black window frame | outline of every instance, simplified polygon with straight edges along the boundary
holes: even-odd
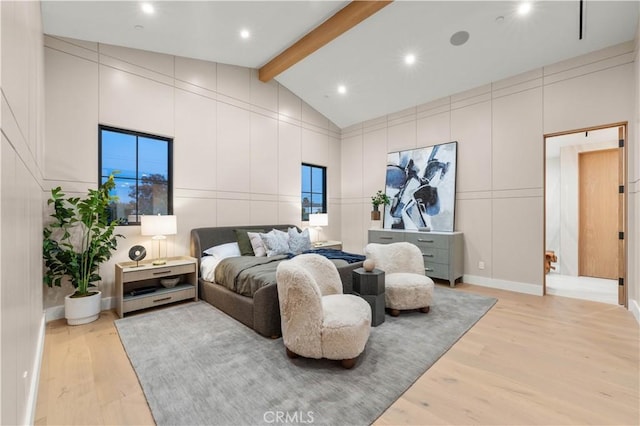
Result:
[[[316,213],[327,213],[327,168],[328,167],[309,163],[302,162],[301,165],[301,176],[302,174],[302,167],[311,167],[311,178],[313,178],[313,168],[322,170],[322,211]],[[301,217],[302,221],[309,221],[308,216],[305,220],[304,213],[304,206],[302,206],[301,213]],[[301,187],[301,204],[304,199],[303,194],[307,192],[303,191]],[[313,195],[318,193],[311,190],[308,193]],[[313,189],[313,179],[310,182],[310,188]]]
[[[139,137],[155,139],[167,142],[167,215],[173,215],[173,138],[142,132],[105,125],[99,124],[98,127],[98,184],[101,185],[103,177],[102,172],[102,159],[103,143],[102,138],[103,130],[113,132],[136,136],[136,193],[138,193],[138,187],[140,179],[138,177],[138,164],[139,160],[138,143],[137,138]],[[127,221],[119,224],[123,226],[140,226],[139,216],[141,215],[136,214],[138,221],[132,222]],[[138,202],[136,195],[136,207]]]

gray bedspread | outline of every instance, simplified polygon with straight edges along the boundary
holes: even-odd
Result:
[[[224,259],[215,269],[215,281],[233,291],[244,296],[253,297],[256,291],[266,285],[276,282],[276,272],[278,263],[283,260],[287,259],[288,255],[279,255],[271,257],[241,256]]]
[[[215,270],[214,276],[215,282],[225,287],[234,292],[244,296],[253,297],[256,291],[265,286],[276,282],[276,273],[277,267],[280,262],[289,258],[289,255],[277,255],[272,257],[243,256],[226,258],[219,263]],[[330,259],[338,268],[348,264],[347,262],[341,259]]]

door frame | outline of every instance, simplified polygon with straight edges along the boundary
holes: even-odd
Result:
[[[547,139],[568,134],[581,133],[610,128],[619,128],[619,177],[620,185],[624,186],[623,192],[619,194],[619,215],[620,231],[625,237],[619,241],[619,254],[618,265],[619,275],[618,298],[618,304],[628,308],[628,305],[627,254],[628,222],[627,224],[628,182],[627,171],[628,121],[620,122],[545,134],[543,136],[543,219],[542,228],[544,245],[541,255],[541,272],[543,276],[543,295],[547,294],[546,284],[545,261],[546,239],[546,208],[547,204],[546,193],[546,167],[547,169],[546,157]]]

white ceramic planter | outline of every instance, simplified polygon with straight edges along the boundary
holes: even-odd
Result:
[[[69,295],[65,297],[65,317],[69,325],[78,325],[92,322],[98,319],[101,308],[101,292],[97,290],[97,294],[85,297],[77,298],[73,298]]]

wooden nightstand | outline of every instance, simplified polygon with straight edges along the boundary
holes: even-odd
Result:
[[[197,300],[198,267],[196,259],[188,256],[168,258],[165,265],[153,265],[151,260],[142,262],[137,267],[135,262],[124,262],[116,264],[116,290],[117,304],[116,308],[118,315],[122,318],[125,313],[162,305],[188,299]],[[180,282],[172,288],[164,288],[159,281],[164,278],[180,278]],[[145,289],[153,291],[144,293]]]
[[[342,250],[342,242],[340,241],[317,241],[312,244],[312,248],[326,248],[331,249]]]

